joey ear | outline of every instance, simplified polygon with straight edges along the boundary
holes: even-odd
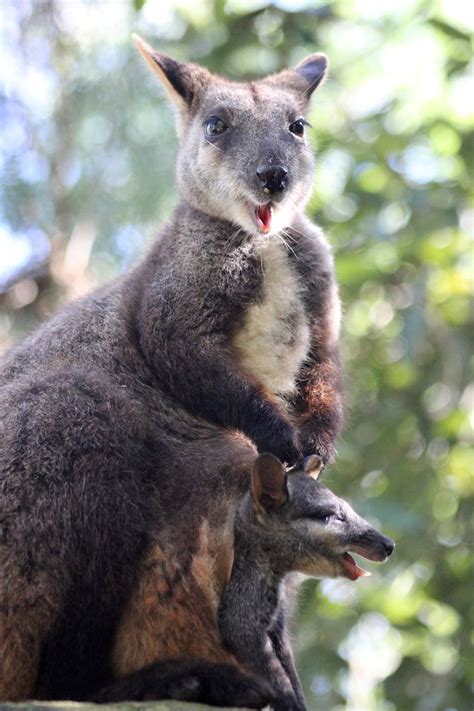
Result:
[[[262,454],[257,457],[254,463],[252,471],[252,495],[256,504],[261,508],[268,510],[274,510],[279,508],[288,500],[287,479],[287,475],[285,469],[280,460],[270,454]]]
[[[310,455],[305,458],[303,467],[305,474],[316,480],[319,476],[321,472],[323,467],[323,463],[321,459],[316,455]]]
[[[158,78],[164,87],[170,99],[180,112],[186,112],[190,107],[199,89],[209,82],[211,75],[208,71],[198,65],[179,62],[165,55],[158,52],[134,32],[132,36],[141,54],[153,72]]]
[[[322,53],[317,53],[308,56],[299,63],[294,70],[305,82],[306,86],[304,90],[305,95],[309,99],[314,90],[322,83],[326,76],[328,65],[328,59],[326,55]]]

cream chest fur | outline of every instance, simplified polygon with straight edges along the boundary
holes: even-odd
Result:
[[[234,337],[233,344],[237,351],[241,365],[264,385],[268,390],[276,395],[289,395],[294,391],[297,375],[310,347],[310,330],[301,294],[301,286],[297,274],[290,261],[285,245],[271,239],[257,246],[264,276],[262,300],[250,306],[245,315],[242,327]]]

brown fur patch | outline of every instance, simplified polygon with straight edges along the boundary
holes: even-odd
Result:
[[[36,575],[34,581],[27,581],[19,572],[16,565],[9,565],[0,559],[1,574],[5,585],[0,587],[0,700],[18,701],[34,697],[41,648],[44,637],[53,624],[60,601],[59,586],[42,575]]]
[[[0,614],[0,653],[1,665],[0,676],[0,699],[12,701],[18,701],[30,698],[34,695],[34,691],[38,670],[40,641],[37,634],[37,627],[35,619],[27,615],[13,622],[7,618],[4,614]]]
[[[341,394],[340,377],[340,372],[338,364],[330,360],[325,360],[322,362],[314,365],[311,375],[311,379],[304,387],[305,398],[307,405],[307,411],[302,415],[301,424],[315,416],[324,417],[333,414],[334,410],[340,407]]]
[[[217,611],[220,589],[229,580],[232,564],[232,541],[223,530],[217,551],[211,542],[220,538],[211,534],[208,522],[204,520],[200,527],[197,547],[188,568],[173,558],[160,546],[155,545],[143,567],[143,574],[122,620],[116,636],[112,657],[113,670],[118,677],[137,670],[153,662],[175,658],[196,658],[219,662],[235,661],[233,657],[223,647],[220,641],[217,623]]]

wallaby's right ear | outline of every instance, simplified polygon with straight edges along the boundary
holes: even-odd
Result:
[[[307,103],[310,99],[311,95],[324,80],[327,74],[328,60],[327,56],[322,53],[317,53],[308,56],[299,63],[294,69],[284,70],[276,74],[264,78],[263,81],[270,84],[285,87],[298,94]]]
[[[307,57],[300,62],[293,71],[306,82],[305,93],[308,99],[315,90],[325,79],[327,73],[328,63],[328,59],[326,55],[322,53],[316,53]]]
[[[279,508],[288,500],[287,477],[285,469],[280,460],[270,454],[260,454],[254,463],[252,471],[252,493],[255,504],[260,508],[267,510],[274,510]]]
[[[186,113],[190,109],[198,91],[210,81],[212,75],[206,70],[198,65],[179,62],[165,55],[158,52],[134,32],[132,36],[140,52],[151,69],[161,82],[171,100],[181,113]]]

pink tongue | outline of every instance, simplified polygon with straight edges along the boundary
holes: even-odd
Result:
[[[257,212],[257,220],[258,226],[261,231],[265,233],[269,232],[271,228],[272,213],[272,209],[270,205],[266,204],[258,207]]]
[[[368,576],[372,575],[369,572],[364,570],[358,566],[352,557],[349,553],[345,553],[342,557],[344,570],[347,577],[351,580],[356,580],[360,577]]]

